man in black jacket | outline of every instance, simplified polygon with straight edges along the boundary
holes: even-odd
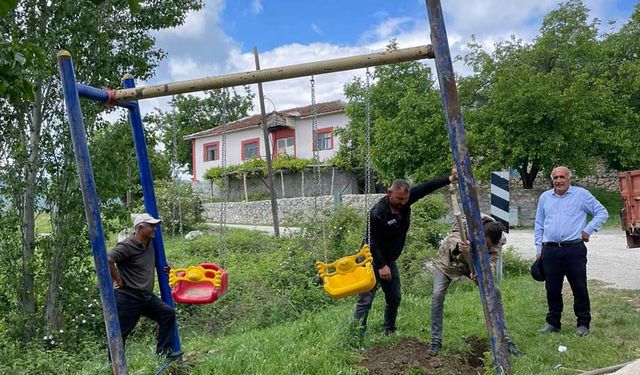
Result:
[[[388,190],[387,195],[380,200],[370,211],[371,234],[369,244],[372,252],[374,269],[377,283],[373,290],[360,294],[357,301],[354,314],[354,321],[359,324],[361,337],[365,335],[368,314],[373,302],[377,288],[381,287],[385,295],[385,306],[383,332],[385,336],[396,332],[396,323],[397,313],[401,298],[400,274],[396,262],[403,249],[410,224],[411,205],[428,194],[457,180],[457,172],[454,166],[450,176],[436,179],[423,183],[412,189],[406,180],[396,180]]]

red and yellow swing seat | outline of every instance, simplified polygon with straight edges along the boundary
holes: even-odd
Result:
[[[318,273],[324,284],[324,290],[334,299],[356,295],[365,292],[369,291],[374,288],[376,281],[372,263],[373,259],[368,245],[364,244],[358,253],[350,256],[346,256],[328,264],[317,261],[316,266]]]
[[[216,264],[210,263],[201,263],[200,265],[183,268],[171,269],[169,277],[169,283],[172,288],[172,296],[174,300],[179,303],[192,304],[205,304],[214,302],[227,292],[228,284],[228,273],[221,267]]]

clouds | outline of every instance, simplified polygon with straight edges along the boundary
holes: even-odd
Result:
[[[253,45],[263,46],[259,53],[262,69],[383,51],[390,39],[396,39],[402,49],[429,43],[429,27],[423,1],[395,3],[375,0],[350,2],[326,0],[319,9],[317,4],[298,3],[294,6],[278,3],[264,3],[260,0],[206,0],[204,10],[189,14],[183,26],[157,33],[157,44],[168,52],[168,57],[161,65],[152,83],[159,83],[254,70]],[[557,6],[557,0],[489,0],[485,1],[459,0],[442,3],[452,56],[464,54],[472,35],[487,48],[514,35],[525,40],[531,40],[537,33],[544,15]],[[309,77],[264,84],[265,95],[270,98],[278,109],[310,104]],[[356,75],[363,76],[364,70],[318,75],[316,79],[318,101],[343,99],[342,87]],[[622,0],[586,0],[586,5],[593,10],[593,15],[604,19],[629,17],[631,5],[621,6]],[[454,67],[458,73],[466,73],[468,69],[458,64]],[[254,112],[260,108],[255,101]],[[258,92],[254,84],[251,91]]]

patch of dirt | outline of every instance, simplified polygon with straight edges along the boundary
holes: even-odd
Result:
[[[428,344],[413,338],[405,338],[390,347],[379,347],[373,348],[364,353],[361,365],[366,368],[371,375],[413,374],[456,375],[478,375],[483,373],[483,353],[488,350],[488,343],[474,336],[465,339],[470,347],[469,352],[458,355],[451,355],[441,352],[439,356],[433,357],[428,354]]]
[[[487,342],[481,339],[476,336],[470,336],[465,338],[465,342],[469,345],[470,350],[465,356],[467,364],[475,368],[482,368],[483,364],[484,353],[490,350],[489,346]]]

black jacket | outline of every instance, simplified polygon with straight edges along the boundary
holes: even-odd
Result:
[[[449,177],[444,177],[425,182],[410,189],[409,199],[407,203],[401,210],[399,214],[392,213],[389,206],[389,200],[388,196],[383,197],[370,211],[371,227],[370,247],[376,268],[379,269],[390,263],[395,262],[400,255],[404,247],[406,237],[410,224],[411,205],[428,194],[436,190],[449,184]]]

